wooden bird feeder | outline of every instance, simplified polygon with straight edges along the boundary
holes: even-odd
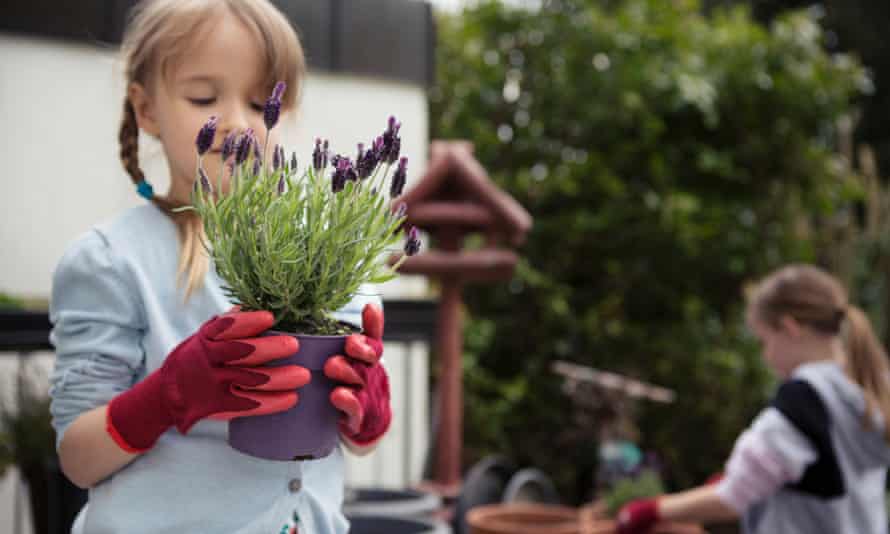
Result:
[[[433,484],[445,495],[456,495],[460,487],[462,430],[462,328],[461,324],[462,288],[466,283],[503,281],[511,278],[519,257],[512,248],[523,243],[532,225],[532,216],[510,196],[492,183],[484,169],[474,157],[472,143],[459,141],[433,141],[431,145],[430,159],[426,173],[415,186],[395,201],[407,203],[407,223],[416,226],[432,237],[433,247],[407,259],[399,269],[401,273],[423,275],[439,279],[441,287],[436,347],[440,366],[440,382],[438,399],[439,427],[436,433],[436,452]],[[464,250],[464,239],[471,234],[484,235],[484,245],[472,250]]]

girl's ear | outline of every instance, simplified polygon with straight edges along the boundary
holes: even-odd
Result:
[[[799,337],[802,332],[802,328],[799,322],[789,315],[783,315],[780,320],[780,326],[782,330],[783,330],[792,337]]]
[[[129,86],[127,91],[128,97],[133,107],[138,126],[142,130],[149,135],[157,137],[160,130],[156,116],[156,112],[154,102],[150,97],[144,86],[137,82],[132,82]]]

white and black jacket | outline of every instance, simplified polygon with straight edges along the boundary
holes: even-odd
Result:
[[[751,425],[737,440],[717,492],[725,503],[740,513],[745,534],[886,534],[888,530],[885,496],[886,471],[890,463],[890,447],[884,437],[884,421],[876,415],[869,430],[865,425],[865,400],[861,388],[848,378],[839,364],[832,362],[817,362],[799,366],[779,388],[770,407],[761,412]]]

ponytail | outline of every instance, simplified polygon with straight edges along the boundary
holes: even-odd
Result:
[[[203,226],[199,216],[193,211],[173,212],[177,205],[160,195],[152,195],[151,201],[170,217],[176,225],[181,247],[177,272],[177,279],[180,287],[185,286],[185,298],[186,302],[193,292],[200,287],[209,268],[209,259],[203,247]],[[134,184],[138,185],[146,179],[139,165],[138,148],[139,129],[134,110],[129,98],[125,98],[122,121],[119,132],[120,154],[121,162]]]
[[[869,319],[862,310],[854,306],[849,306],[847,310],[847,322],[846,339],[849,375],[863,389],[866,401],[866,426],[871,429],[873,425],[875,410],[883,417],[885,438],[890,442],[890,367],[885,349],[875,335]]]
[[[890,366],[885,349],[874,333],[869,319],[862,310],[850,304],[847,292],[839,280],[823,270],[811,265],[797,264],[784,267],[768,275],[758,286],[749,305],[749,310],[754,318],[776,328],[783,316],[789,316],[823,334],[832,336],[843,335],[846,357],[846,374],[862,388],[866,403],[865,426],[873,431],[876,415],[883,416],[885,440],[890,441]]]

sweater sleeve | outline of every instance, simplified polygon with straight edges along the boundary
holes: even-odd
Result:
[[[717,493],[726,505],[743,514],[750,506],[765,499],[786,485],[800,482],[811,467],[825,455],[819,445],[817,436],[813,430],[819,428],[827,432],[827,414],[821,404],[812,398],[811,393],[796,383],[780,387],[772,406],[763,411],[737,440],[725,470],[725,476],[718,485]]]
[[[51,412],[57,447],[69,425],[82,413],[107,403],[116,395],[132,386],[144,367],[145,358],[142,344],[145,328],[144,316],[138,291],[122,262],[103,235],[97,230],[92,230],[71,244],[58,265],[53,277],[50,319],[53,325],[49,339],[56,349],[56,362],[50,378]]]

